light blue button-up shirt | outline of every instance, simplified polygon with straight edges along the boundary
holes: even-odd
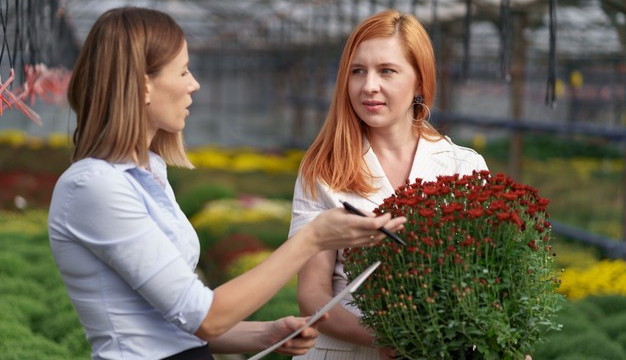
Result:
[[[92,359],[160,359],[190,348],[201,346],[207,343],[193,335],[208,312],[213,298],[213,292],[201,283],[194,271],[199,258],[199,241],[196,233],[176,202],[172,189],[167,181],[166,164],[157,154],[150,153],[150,172],[132,164],[113,164],[103,160],[88,158],[74,163],[60,178],[55,187],[49,213],[50,245],[70,298],[78,314],[92,348]]]

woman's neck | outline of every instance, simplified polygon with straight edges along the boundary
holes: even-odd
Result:
[[[414,160],[419,139],[419,135],[414,132],[411,128],[411,131],[388,133],[377,131],[370,132],[370,144],[383,170],[386,177],[394,190],[405,184],[410,175]]]
[[[412,158],[416,148],[419,136],[413,129],[406,131],[386,131],[378,129],[371,129],[369,136],[370,145],[376,154],[379,155],[391,156],[402,159],[406,159],[408,157]]]

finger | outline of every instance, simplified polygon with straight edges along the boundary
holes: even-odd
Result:
[[[398,217],[391,220],[383,226],[393,232],[397,231],[404,227],[404,225],[407,221],[408,220],[404,217]]]
[[[368,243],[367,244],[368,246],[372,246],[376,245],[388,237],[387,235],[379,230],[373,230],[375,231],[370,231],[365,234],[364,236],[368,237],[367,238]]]
[[[282,355],[290,356],[294,356],[305,355],[309,349],[294,349],[284,350],[280,348],[275,351],[275,352]]]
[[[298,337],[313,338],[317,337],[318,335],[317,327],[320,322],[324,321],[328,318],[328,314],[324,314],[321,318],[311,325],[302,330]],[[285,319],[288,327],[293,331],[302,327],[306,325],[311,318],[311,316],[305,317],[295,317],[291,316],[291,317]]]
[[[371,247],[376,245],[380,243],[386,236],[383,234],[379,232],[373,234],[368,237],[368,242],[367,246]]]
[[[318,330],[312,327],[308,327],[302,331],[297,337],[293,339],[304,338],[313,339],[317,337],[319,334]]]
[[[294,331],[300,328],[305,325],[309,318],[290,316],[284,318],[285,322],[285,324],[289,327],[291,331]]]
[[[329,319],[330,315],[327,313],[323,314],[318,320],[315,321],[312,325],[313,328],[317,328],[319,325],[321,323]],[[308,322],[308,319],[307,320]]]
[[[388,236],[378,229],[374,230],[369,230],[364,232],[360,232],[354,236],[356,242],[352,246],[356,247],[363,246],[374,246],[378,244]]]
[[[385,238],[385,235],[378,231],[370,231],[364,232],[359,233],[361,234],[353,236],[353,243],[350,245],[353,247],[360,247],[373,246],[379,243],[383,239]]]
[[[373,228],[377,229],[382,227],[386,225],[391,219],[391,214],[387,213],[372,219],[373,221]]]
[[[401,230],[404,226],[407,221],[406,217],[401,216],[392,219],[390,214],[388,213],[375,218],[368,218],[351,216],[351,227],[353,228],[365,230],[377,230],[383,227],[390,231],[395,232]]]
[[[311,348],[315,345],[315,341],[310,339],[308,340],[298,339],[292,339],[286,343],[276,350],[276,352],[281,354],[288,355],[303,355]]]
[[[288,341],[288,346],[285,346],[285,349],[293,350],[308,349],[314,346],[315,344],[315,339],[306,338],[306,339],[297,337],[299,338],[290,339],[292,340]]]
[[[350,221],[348,225],[353,228],[367,230],[371,230],[376,229],[381,227],[391,219],[391,214],[385,214],[378,217],[370,218],[372,217],[363,217],[358,215],[348,214],[349,221]]]

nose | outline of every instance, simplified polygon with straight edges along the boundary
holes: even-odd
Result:
[[[189,93],[193,93],[199,90],[200,86],[200,84],[198,83],[193,75],[191,75],[191,82],[189,86]]]
[[[363,89],[366,93],[375,93],[379,91],[380,89],[380,84],[379,79],[376,73],[374,72],[368,72],[367,76],[366,77]]]

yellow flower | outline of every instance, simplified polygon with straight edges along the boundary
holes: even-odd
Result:
[[[1,132],[0,133],[0,144],[7,144],[14,147],[18,147],[24,144],[26,140],[26,135],[23,131],[17,130],[6,130]]]
[[[216,148],[210,147],[203,147],[187,153],[190,160],[194,165],[199,168],[218,169],[227,169],[230,164],[230,159],[228,155],[221,151]]]
[[[53,148],[67,148],[72,146],[72,141],[70,137],[66,134],[62,133],[52,133],[48,135],[48,141],[47,139],[48,146],[49,146]]]
[[[293,173],[297,172],[301,160],[304,154],[302,150],[288,150],[281,154],[264,154],[253,148],[221,149],[214,147],[200,147],[187,152],[188,157],[195,166],[199,168],[215,169],[222,170],[240,172],[259,172],[280,173]]]
[[[247,198],[245,199],[222,199],[209,202],[205,208],[191,218],[191,223],[196,229],[203,228],[208,228],[214,232],[219,233],[227,228],[229,224],[252,223],[273,220],[289,222],[291,214],[291,202],[284,200],[273,200],[261,198]]]
[[[578,70],[575,70],[570,73],[570,85],[574,88],[581,88],[583,85],[584,81],[582,73]]]
[[[602,260],[593,266],[587,269],[570,268],[565,270],[561,276],[562,283],[558,291],[573,300],[580,299],[590,295],[606,295],[610,294],[619,295],[626,295],[626,261],[620,260]]]
[[[487,141],[486,136],[482,133],[475,133],[473,137],[472,138],[472,146],[476,151],[480,151],[484,149],[486,147]]]
[[[23,213],[17,213],[5,211],[0,211],[0,233],[10,233],[35,234],[39,234],[47,231],[47,212],[43,210],[30,210]]]

